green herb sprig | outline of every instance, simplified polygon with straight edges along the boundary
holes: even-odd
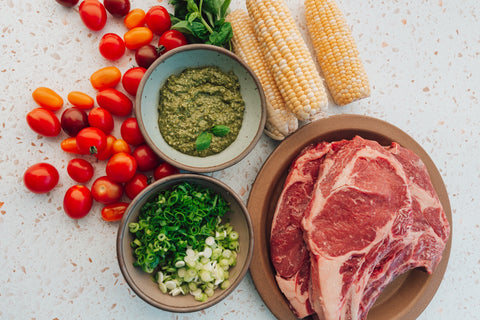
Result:
[[[206,149],[210,146],[213,135],[216,136],[221,137],[225,136],[230,132],[230,128],[228,126],[222,125],[216,125],[211,128],[211,130],[202,132],[197,138],[196,141],[196,149],[197,151],[201,151]]]
[[[170,4],[174,5],[174,13],[171,17],[172,23],[172,28],[185,34],[191,43],[204,43],[223,47],[232,50],[231,40],[233,36],[233,31],[230,23],[224,20],[228,14],[231,0],[170,0]]]

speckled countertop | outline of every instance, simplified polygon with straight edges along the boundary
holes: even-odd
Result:
[[[155,309],[136,296],[128,287],[121,274],[116,260],[115,241],[118,224],[104,222],[99,215],[100,206],[95,205],[90,215],[79,221],[73,221],[63,213],[62,204],[63,194],[73,182],[66,173],[66,166],[71,156],[61,152],[59,145],[65,134],[52,138],[40,137],[28,128],[24,117],[35,105],[31,97],[32,90],[39,86],[51,87],[65,99],[69,91],[78,90],[94,95],[87,77],[95,70],[109,64],[97,51],[98,40],[106,32],[124,33],[123,25],[111,17],[105,29],[99,32],[90,32],[80,21],[77,9],[65,9],[52,0],[1,0],[0,5],[0,268],[0,319],[270,319],[274,318],[259,296],[249,274],[231,295],[217,305],[202,312],[187,314],[175,314]],[[372,85],[372,97],[344,107],[330,106],[330,114],[352,113],[373,116],[387,121],[404,130],[420,143],[436,164],[443,178],[450,196],[453,218],[453,242],[450,260],[444,280],[432,301],[419,318],[425,320],[480,319],[480,199],[478,192],[480,173],[480,6],[476,0],[392,1],[364,1],[342,0],[340,4],[352,29]],[[251,186],[264,161],[277,144],[264,135],[253,152],[238,164],[212,175],[228,184],[247,201]],[[37,195],[27,192],[22,182],[23,170],[39,161],[48,161],[60,170],[60,184],[46,195]],[[301,1],[287,1],[301,27],[305,31]],[[159,3],[167,6],[167,0],[132,0],[132,7],[148,8]],[[124,71],[135,64],[130,54],[114,64]],[[244,1],[232,0],[232,8],[244,8]]]

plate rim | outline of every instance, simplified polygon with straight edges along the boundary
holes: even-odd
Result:
[[[380,119],[364,115],[347,114],[331,116],[313,121],[302,127],[279,144],[268,157],[259,171],[252,186],[247,203],[247,208],[252,220],[255,238],[254,253],[250,266],[250,273],[255,286],[265,304],[278,319],[297,319],[289,307],[283,295],[278,288],[274,276],[267,276],[270,271],[274,271],[269,258],[264,260],[261,253],[268,244],[265,240],[265,230],[259,230],[262,221],[266,219],[266,214],[262,211],[266,206],[269,191],[273,189],[272,185],[265,186],[265,181],[273,183],[274,176],[284,174],[297,154],[306,146],[315,142],[319,142],[320,137],[330,133],[345,130],[354,131],[371,131],[374,127],[376,133],[383,136],[390,141],[402,141],[401,145],[406,148],[415,150],[416,154],[420,157],[426,166],[434,186],[450,224],[450,235],[447,241],[441,260],[433,274],[429,276],[421,291],[417,293],[407,309],[397,314],[394,320],[412,320],[417,318],[429,304],[439,287],[447,268],[451,247],[453,228],[450,202],[446,188],[440,173],[427,152],[409,135],[394,125]],[[286,152],[289,156],[279,160],[279,155]],[[386,131],[390,132],[388,136],[384,135]],[[275,172],[274,167],[280,168]],[[375,310],[375,306],[370,311]]]

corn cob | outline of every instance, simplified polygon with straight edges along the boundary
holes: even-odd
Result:
[[[241,9],[236,9],[227,16],[226,20],[231,23],[233,34],[232,42],[235,53],[250,66],[257,76],[264,90],[267,102],[267,120],[265,128],[265,133],[272,138],[277,140],[281,140],[298,129],[298,121],[294,114],[285,106],[285,102],[276,85],[271,72],[267,66],[263,55],[260,49],[260,45],[255,35],[253,28],[253,24],[247,13]]]
[[[305,11],[307,26],[310,33],[319,64],[328,87],[334,101],[338,105],[344,105],[359,99],[370,96],[370,85],[365,71],[356,45],[346,20],[335,0],[305,0]]]
[[[262,52],[288,108],[294,113],[299,120],[312,120],[325,115],[328,101],[327,95],[321,77],[317,71],[315,63],[301,34],[287,6],[283,0],[247,0],[246,5],[253,22],[255,33],[259,41]]]

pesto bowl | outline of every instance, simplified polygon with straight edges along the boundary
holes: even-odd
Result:
[[[245,157],[255,146],[262,135],[266,119],[266,105],[265,96],[261,85],[255,74],[248,65],[232,52],[217,46],[201,44],[190,44],[172,50],[158,58],[147,70],[139,86],[136,98],[135,113],[140,129],[147,143],[162,159],[183,170],[195,172],[211,172],[223,169],[236,163]],[[178,74],[190,67],[205,67],[214,66],[225,72],[233,72],[238,78],[240,86],[240,93],[245,103],[245,107],[242,125],[235,140],[225,149],[218,153],[204,157],[188,155],[177,150],[170,146],[161,134],[158,121],[159,116],[158,110],[160,90],[171,75]]]
[[[117,257],[120,269],[127,283],[137,296],[154,307],[172,312],[195,312],[213,306],[225,298],[234,291],[247,273],[252,258],[254,242],[253,227],[246,206],[238,195],[225,184],[217,179],[202,174],[188,173],[172,175],[156,181],[143,190],[129,205],[119,226],[116,243]],[[208,188],[222,197],[229,204],[229,209],[222,218],[222,223],[228,222],[238,234],[238,248],[235,265],[228,270],[230,286],[225,289],[217,288],[211,296],[204,302],[197,301],[191,294],[173,296],[161,291],[158,284],[153,280],[153,274],[146,273],[139,267],[133,265],[135,260],[134,251],[131,244],[135,239],[129,228],[130,223],[138,221],[141,208],[150,200],[164,190],[169,190],[173,187],[184,182],[194,185]]]

